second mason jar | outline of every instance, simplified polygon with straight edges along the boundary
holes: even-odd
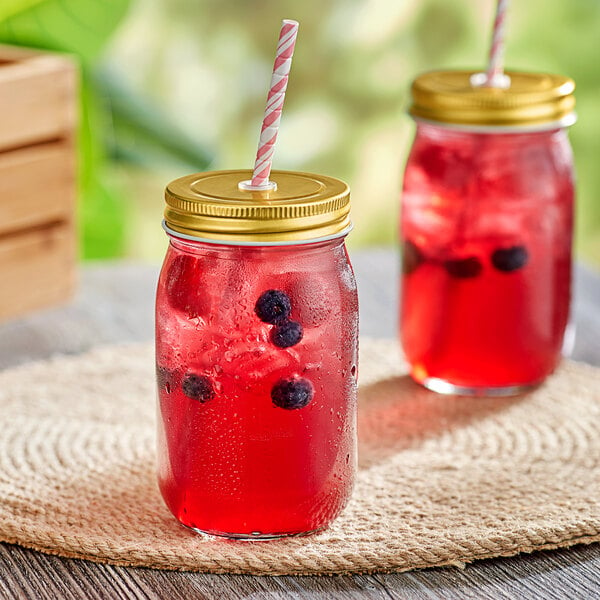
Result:
[[[414,380],[437,392],[494,395],[514,394],[540,382],[557,367],[565,338],[571,294],[571,252],[574,196],[572,155],[565,128],[574,122],[574,83],[566,77],[531,73],[507,73],[509,85],[504,88],[479,87],[475,82],[476,74],[464,71],[427,72],[413,82],[411,111],[418,128],[405,170],[400,227],[403,258],[400,321],[401,340]]]
[[[246,171],[221,171],[191,175],[171,182],[166,189],[165,227],[170,242],[158,285],[156,311],[156,359],[158,386],[158,478],[165,502],[180,523],[202,532],[238,538],[261,539],[306,533],[326,527],[346,505],[353,485],[356,461],[356,398],[358,315],[356,284],[343,240],[350,229],[348,187],[341,181],[320,175],[275,171],[271,174],[277,190],[253,191],[237,186],[252,175]]]

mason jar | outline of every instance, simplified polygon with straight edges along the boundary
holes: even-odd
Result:
[[[156,363],[158,387],[158,482],[166,504],[180,522],[196,531],[236,538],[261,539],[309,533],[326,527],[343,509],[351,494],[356,466],[356,418],[358,309],[356,285],[344,241],[351,228],[349,218],[349,189],[345,183],[327,176],[274,170],[271,177],[278,189],[253,192],[237,185],[251,176],[250,171],[217,171],[186,176],[170,183],[166,189],[165,229],[170,241],[158,284],[156,307]]]
[[[413,82],[411,114],[416,122],[416,135],[405,170],[400,223],[402,262],[400,337],[413,379],[436,392],[491,395],[516,394],[543,381],[558,365],[569,319],[574,186],[572,153],[566,130],[574,121],[574,81],[557,75],[507,72],[509,84],[505,89],[475,86],[475,73],[463,71],[444,71],[422,74]]]

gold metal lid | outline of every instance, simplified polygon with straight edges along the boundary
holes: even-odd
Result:
[[[423,74],[416,78],[412,86],[412,105],[409,112],[415,118],[438,122],[471,126],[491,126],[511,128],[536,128],[554,123],[559,126],[571,125],[575,120],[574,110],[575,100],[573,93],[575,88],[573,80],[562,76],[537,73],[505,72],[511,83],[506,87],[484,87],[471,84],[477,74],[472,71],[437,71]]]
[[[277,184],[276,190],[247,191],[238,187],[239,183],[252,177],[252,170],[231,170],[198,173],[182,177],[169,183],[165,191],[165,226],[175,234],[229,243],[254,244],[293,243],[340,236],[348,232],[351,226],[349,216],[350,205],[349,188],[345,183],[335,178],[307,173],[273,170],[269,179]]]

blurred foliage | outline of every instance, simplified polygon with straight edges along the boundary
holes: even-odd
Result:
[[[3,0],[3,2],[0,6],[0,22],[8,17],[21,12],[27,8],[36,4],[43,0]]]
[[[161,147],[161,162],[170,156],[180,159],[187,167],[205,168],[208,158],[204,149],[180,136],[171,122],[141,95],[131,92],[127,87],[101,71],[98,65],[98,59],[107,41],[129,9],[130,0],[112,0],[107,3],[94,0],[4,0],[0,12],[0,42],[74,54],[78,59],[81,66],[79,148],[80,219],[82,234],[82,253],[85,258],[101,258],[121,255],[125,252],[130,218],[125,196],[116,179],[112,159],[117,157],[123,161],[130,160],[149,168],[153,161],[148,151],[133,153],[122,149],[119,142],[122,138],[126,145],[131,137],[142,139],[146,148]],[[116,139],[117,126],[126,123],[126,134]]]
[[[164,164],[174,160],[179,165],[200,169],[207,167],[211,159],[210,154],[188,134],[184,130],[176,128],[171,122],[158,112],[157,108],[144,95],[134,92],[124,79],[109,68],[98,69],[95,80],[99,88],[105,92],[112,117],[112,127],[111,136],[106,140],[110,156],[115,160],[128,163],[142,168],[152,164]]]
[[[495,0],[329,0],[253,0],[130,0],[44,0],[4,0],[0,12],[0,40],[74,52],[81,57],[83,74],[82,164],[84,245],[86,256],[131,255],[159,258],[165,243],[159,225],[162,209],[162,187],[171,178],[205,168],[240,168],[253,163],[281,18],[295,18],[301,23],[274,164],[275,168],[315,171],[346,179],[352,187],[354,228],[352,244],[389,243],[394,240],[402,169],[414,129],[406,111],[411,80],[422,71],[440,68],[485,68]],[[600,35],[600,3],[596,0],[530,0],[509,6],[506,63],[509,68],[567,74],[576,80],[579,121],[570,132],[577,162],[579,193],[577,241],[580,254],[600,264],[600,204],[595,200],[600,184],[600,112],[595,105],[600,89]]]
[[[298,19],[300,28],[275,157],[274,167],[321,172],[347,180],[352,187],[354,231],[349,240],[353,244],[390,243],[394,240],[403,166],[415,128],[406,113],[410,83],[419,72],[436,68],[485,68],[495,0],[399,0],[331,0],[325,4],[316,0],[257,0],[249,3],[242,0],[138,0],[127,22],[109,48],[107,61],[137,88],[170,113],[178,124],[215,152],[214,168],[252,167],[281,18]],[[600,149],[600,112],[596,107],[600,81],[597,59],[600,54],[600,3],[596,0],[530,0],[509,6],[506,60],[508,68],[563,73],[576,79],[579,122],[571,131],[579,178],[578,247],[585,257],[600,263],[600,204],[595,201],[600,184],[600,170],[596,166]],[[131,190],[145,189],[157,200],[148,216],[148,196],[138,204],[136,221],[150,231],[149,220],[159,218],[161,189],[169,176],[182,174],[163,169],[154,180],[147,173],[130,177]],[[159,241],[147,246],[162,252]]]

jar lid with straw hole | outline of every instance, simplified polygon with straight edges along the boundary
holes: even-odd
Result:
[[[574,112],[575,102],[574,93],[575,85],[572,79],[559,75],[505,71],[506,85],[493,87],[481,85],[477,78],[479,74],[473,71],[433,71],[418,76],[412,84],[412,104],[409,110],[410,114],[417,119],[466,126],[488,126],[519,129],[546,129],[571,125],[577,120]]]
[[[184,176],[169,183],[165,191],[166,206],[165,215],[165,226],[175,234],[225,243],[292,243],[341,236],[350,230],[350,194],[348,185],[340,180],[327,176],[298,172],[272,170],[270,179],[275,185],[272,189],[248,190],[239,184],[252,176],[252,170],[232,170],[205,172]]]

